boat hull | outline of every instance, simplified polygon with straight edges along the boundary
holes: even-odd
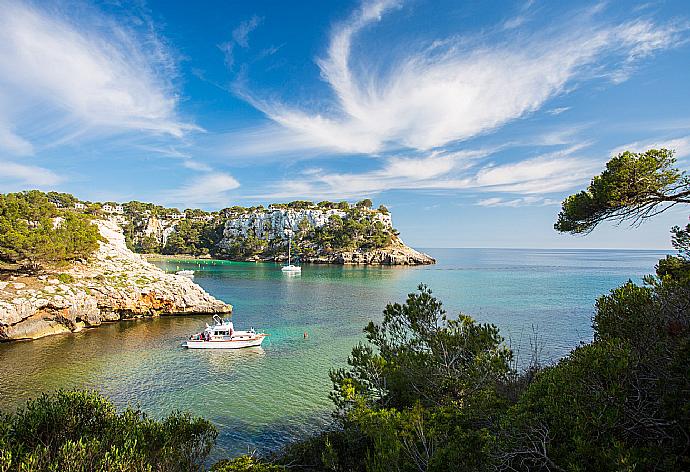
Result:
[[[256,347],[261,345],[265,337],[262,335],[258,335],[257,337],[245,340],[220,340],[216,341],[188,340],[182,343],[182,346],[191,349],[238,349],[250,347]]]

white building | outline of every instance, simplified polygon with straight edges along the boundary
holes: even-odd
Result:
[[[74,209],[82,210],[86,208],[85,204],[78,202],[77,201],[74,205]]]

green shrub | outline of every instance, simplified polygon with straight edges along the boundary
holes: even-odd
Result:
[[[211,472],[282,472],[288,470],[281,466],[268,463],[259,460],[249,455],[244,455],[233,459],[219,461],[211,467]]]
[[[90,471],[200,471],[217,437],[217,431],[208,421],[176,411],[160,421],[154,420],[139,410],[128,408],[119,413],[111,402],[97,393],[85,391],[59,391],[52,395],[45,394],[34,400],[30,400],[14,414],[0,416],[0,470],[67,470]]]
[[[62,273],[58,274],[57,279],[61,282],[67,284],[73,283],[75,280],[73,276],[69,274],[65,273]]]

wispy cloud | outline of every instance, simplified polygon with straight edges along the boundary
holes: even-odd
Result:
[[[239,46],[243,48],[249,48],[249,34],[260,25],[263,20],[264,19],[255,15],[249,19],[240,23],[232,32],[232,39],[218,45],[218,48],[223,52],[225,65],[229,69],[233,68],[235,61],[235,46]]]
[[[479,200],[475,205],[486,207],[509,207],[513,208],[527,206],[547,206],[560,204],[559,200],[552,199],[539,196],[528,196],[526,197],[522,197],[510,199],[495,197]]]
[[[675,151],[675,157],[680,159],[690,156],[690,135],[677,137],[654,139],[643,141],[638,141],[619,146],[611,151],[611,155],[616,155],[625,151],[638,152],[643,152],[652,149],[666,148]]]
[[[429,150],[487,133],[540,108],[550,99],[564,92],[580,80],[606,76],[619,83],[628,76],[638,60],[682,42],[683,28],[656,24],[646,20],[638,20],[611,26],[596,23],[589,14],[570,22],[570,26],[531,34],[516,34],[490,44],[464,37],[437,41],[421,49],[411,46],[408,57],[396,59],[384,69],[368,63],[365,58],[358,58],[356,68],[352,66],[353,43],[360,32],[378,22],[400,3],[382,0],[364,3],[350,18],[333,29],[326,55],[317,61],[322,77],[332,90],[335,101],[314,110],[263,97],[240,83],[237,88],[238,94],[264,113],[277,125],[292,132],[290,138],[273,145],[291,149],[295,142],[345,153],[378,153],[395,149]]]
[[[202,174],[193,179],[188,183],[176,189],[164,193],[161,198],[164,202],[185,207],[217,207],[226,206],[230,200],[229,192],[240,187],[240,183],[232,175],[221,172]]]
[[[33,154],[34,150],[33,146],[30,142],[18,135],[15,132],[7,121],[3,120],[0,115],[0,148],[12,154],[20,156],[24,156]]]
[[[615,37],[627,54],[623,63],[618,69],[611,72],[610,76],[613,83],[620,83],[626,81],[634,71],[639,60],[647,57],[659,51],[685,43],[687,39],[683,34],[688,28],[688,24],[669,24],[662,27],[647,20],[637,20],[625,24],[616,30]]]
[[[61,182],[62,178],[50,170],[37,166],[22,164],[4,160],[0,160],[0,181],[4,188],[15,186],[18,188],[24,188],[34,186],[43,187],[47,187],[55,185]]]
[[[79,9],[79,15],[69,15],[53,8],[42,9],[32,4],[6,0],[0,0],[0,100],[4,108],[0,123],[0,145],[7,151],[19,154],[31,154],[38,144],[45,145],[86,136],[102,136],[109,133],[138,132],[179,137],[198,127],[179,118],[177,93],[170,77],[174,60],[164,44],[149,30],[138,32],[125,27],[88,9]]]
[[[357,173],[350,172],[342,173],[325,171],[321,169],[308,169],[297,179],[276,182],[271,186],[277,190],[259,196],[265,198],[355,198],[365,195],[371,195],[388,190],[417,190],[430,191],[463,190],[510,193],[527,195],[525,202],[531,201],[537,196],[563,191],[584,183],[601,167],[602,162],[580,155],[585,145],[578,145],[525,160],[508,163],[496,163],[488,160],[498,149],[450,152],[434,152],[425,157],[390,157],[383,160],[383,164],[379,169]]]
[[[583,146],[574,146],[566,149],[513,163],[494,165],[489,165],[481,169],[471,180],[474,187],[495,191],[529,194],[541,194],[558,192],[566,190],[588,179],[601,164],[596,160],[581,157],[577,154]]]
[[[569,110],[570,110],[571,107],[556,107],[558,108],[554,108],[547,111],[550,115],[556,116],[561,114]]]
[[[254,14],[251,18],[243,22],[237,27],[232,31],[232,36],[235,42],[239,45],[244,48],[249,48],[248,35],[260,24],[263,19]]]

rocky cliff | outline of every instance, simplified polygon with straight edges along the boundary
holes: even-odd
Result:
[[[86,327],[98,326],[103,322],[142,317],[180,314],[217,313],[230,313],[233,307],[214,298],[188,278],[166,273],[145,261],[126,247],[124,234],[116,222],[107,220],[96,220],[104,240],[99,249],[88,262],[74,263],[58,272],[36,276],[6,275],[0,281],[0,341],[23,339],[36,339],[47,335],[78,331]]]
[[[394,228],[390,213],[384,209],[374,209],[352,206],[322,207],[306,202],[299,202],[307,207],[292,208],[287,204],[266,208],[261,207],[249,208],[234,207],[215,214],[190,218],[173,218],[157,215],[135,215],[129,217],[132,246],[142,252],[154,252],[190,254],[209,254],[215,257],[237,260],[272,261],[284,261],[287,255],[288,237],[292,238],[294,254],[304,262],[342,264],[411,265],[436,263],[434,259],[405,245]]]

